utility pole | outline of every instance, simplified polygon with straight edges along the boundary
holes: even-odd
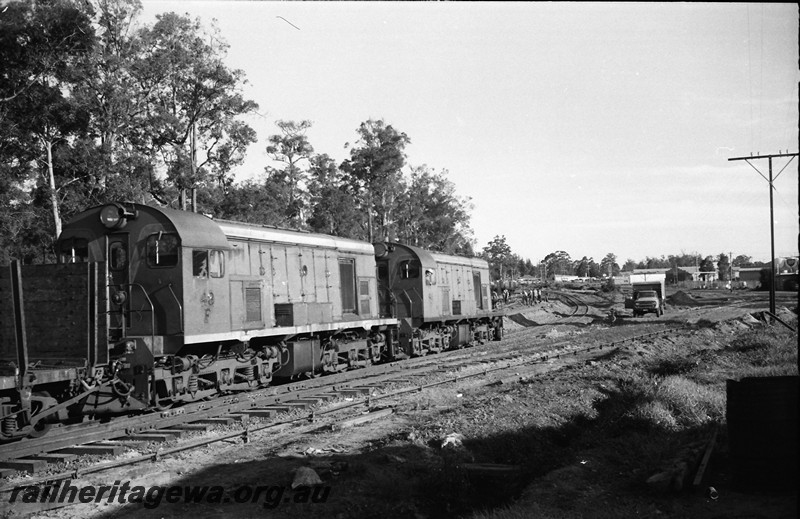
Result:
[[[191,155],[191,172],[192,176],[191,195],[191,200],[192,212],[197,212],[196,185],[195,186],[196,178],[196,172],[197,168],[196,159],[196,135],[195,124],[193,121],[191,129],[191,147],[190,151]]]
[[[766,155],[759,155],[747,157],[728,158],[729,161],[733,161],[744,160],[764,178],[769,185],[771,249],[770,278],[770,313],[775,314],[776,309],[775,296],[775,255],[774,232],[774,223],[773,196],[774,182],[799,153],[788,153],[788,149],[786,153],[782,153]],[[768,178],[749,161],[756,159],[764,159],[768,159],[769,171]],[[772,158],[789,157],[788,163],[773,177]]]

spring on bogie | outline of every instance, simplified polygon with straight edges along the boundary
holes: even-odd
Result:
[[[239,371],[242,377],[244,377],[246,380],[251,381],[255,379],[254,369],[255,368],[251,365],[248,366],[240,369]]]
[[[198,377],[196,374],[192,374],[189,378],[187,384],[188,391],[191,393],[196,393],[198,390]]]
[[[13,415],[5,417],[0,425],[4,434],[9,435],[17,431],[17,423],[16,416]]]

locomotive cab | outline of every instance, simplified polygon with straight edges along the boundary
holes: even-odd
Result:
[[[193,213],[136,205],[110,204],[88,210],[66,224],[58,243],[59,260],[67,264],[82,261],[101,262],[106,295],[105,323],[110,343],[128,339],[139,339],[156,355],[177,354],[184,345],[183,337],[187,326],[207,332],[225,327],[225,319],[214,319],[208,308],[227,293],[224,277],[225,251],[230,249],[227,239],[210,218]],[[192,305],[190,301],[200,301],[202,308]]]

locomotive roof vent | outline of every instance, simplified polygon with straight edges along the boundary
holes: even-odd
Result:
[[[135,207],[127,208],[122,204],[118,203],[112,203],[103,207],[100,212],[100,220],[103,225],[109,229],[120,229],[124,227],[129,219],[137,219],[138,213]]]

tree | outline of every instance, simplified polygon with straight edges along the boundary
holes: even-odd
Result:
[[[141,12],[141,3],[137,0],[97,0],[95,22],[97,41],[92,50],[80,63],[76,76],[75,98],[92,114],[89,124],[89,130],[98,148],[95,162],[86,164],[89,173],[93,174],[100,189],[107,187],[109,178],[117,180],[122,176],[130,176],[138,173],[124,166],[149,161],[149,139],[137,129],[146,125],[147,102],[151,89],[141,87],[137,71],[144,63],[146,53],[139,35],[133,28],[136,19]],[[136,199],[141,193],[130,193],[130,199]]]
[[[119,199],[146,201],[146,192],[168,204],[178,188],[216,184],[224,187],[232,182],[231,168],[242,162],[247,144],[255,141],[255,132],[238,118],[255,109],[255,103],[245,100],[239,92],[244,80],[242,72],[229,70],[223,63],[226,47],[216,33],[203,31],[198,22],[171,13],[159,17],[155,25],[135,29],[135,21],[141,10],[139,0],[41,0],[29,3],[15,2],[6,5],[0,18],[0,142],[0,169],[14,181],[6,186],[6,193],[19,193],[40,172],[42,180],[24,203],[33,204],[35,209],[24,213],[42,217],[41,207],[47,206],[51,212],[50,243],[59,232],[61,218],[89,205]],[[155,170],[167,170],[168,177],[166,185],[153,176]],[[45,221],[37,220],[37,228],[47,227]]]
[[[469,200],[458,197],[455,192],[455,185],[446,178],[446,171],[439,173],[433,173],[425,166],[412,169],[410,181],[398,198],[396,214],[398,239],[399,241],[450,254],[460,254],[471,255],[472,251],[471,229],[469,227]]]
[[[579,277],[587,277],[589,269],[589,257],[584,256],[579,260],[577,260],[572,263],[572,269],[573,273]]]
[[[545,271],[547,279],[554,279],[556,275],[569,275],[573,272],[572,261],[569,254],[564,251],[556,251],[549,254],[543,259],[545,266]]]
[[[599,277],[599,273],[600,269],[593,259],[585,256],[583,256],[581,260],[575,261],[572,265],[572,269],[575,275],[582,277]]]
[[[70,97],[76,64],[94,45],[94,32],[88,15],[73,3],[66,0],[30,3],[14,2],[4,7],[0,23],[0,117],[4,143],[0,148],[0,157],[5,163],[6,171],[20,179],[35,170],[42,172],[45,182],[41,189],[47,190],[55,238],[61,233],[61,215],[59,210],[57,173],[53,161],[56,146],[68,146],[70,140],[85,131],[88,115]],[[25,153],[24,148],[36,151]],[[31,160],[38,163],[31,167]]]
[[[717,266],[719,273],[719,277],[720,281],[729,281],[731,278],[731,272],[730,270],[731,266],[728,255],[720,253],[717,259]]]
[[[285,164],[285,168],[278,175],[276,170],[268,167],[268,173],[272,176],[279,177],[287,186],[285,206],[286,218],[297,226],[302,226],[307,202],[307,195],[301,186],[307,181],[307,172],[300,167],[300,163],[304,161],[307,163],[314,151],[305,134],[306,130],[312,126],[311,121],[305,120],[299,122],[279,120],[275,123],[281,129],[281,134],[271,135],[268,139],[270,144],[266,148],[267,153],[271,155],[274,160]]]
[[[399,132],[382,120],[369,120],[360,125],[358,130],[359,138],[356,144],[350,151],[350,158],[342,163],[341,167],[361,207],[367,214],[367,238],[371,243],[377,237],[382,237],[394,230],[395,224],[392,218],[392,211],[395,206],[395,202],[400,192],[401,169],[405,164],[404,147],[411,142],[405,133]]]
[[[511,248],[506,242],[506,236],[495,236],[483,249],[484,256],[490,264],[491,270],[498,269],[498,279],[502,281],[504,278],[503,273],[504,269],[504,265],[511,253]]]
[[[588,270],[589,272],[589,277],[596,278],[601,277],[601,273],[600,266],[592,259],[594,258],[589,258]]]
[[[600,266],[600,270],[601,274],[610,277],[616,276],[619,274],[620,268],[617,262],[616,255],[612,253],[608,253],[601,261]]]
[[[636,262],[632,259],[628,258],[630,259],[627,259],[622,268],[623,271],[628,272],[633,272],[633,271],[636,267]]]
[[[732,261],[732,265],[738,267],[747,267],[752,266],[752,257],[747,255],[737,255]]]
[[[36,256],[38,251],[34,247],[32,242],[27,242],[24,238],[30,229],[35,228],[36,211],[30,199],[29,193],[22,186],[11,174],[7,174],[7,169],[0,164],[0,264],[8,264],[10,260],[16,258],[20,259],[25,263],[31,263]]]
[[[714,272],[716,269],[714,262],[714,258],[711,256],[706,256],[701,262],[699,268],[700,272]]]
[[[269,189],[264,183],[253,180],[248,180],[239,185],[233,185],[225,187],[215,186],[200,191],[198,199],[208,212],[212,213],[215,217],[256,224],[276,225],[283,220],[283,215],[276,202],[274,190]]]
[[[258,109],[253,101],[244,99],[239,90],[244,81],[243,71],[228,69],[224,63],[227,47],[215,29],[209,34],[204,31],[199,21],[171,13],[158,15],[155,25],[140,30],[141,45],[144,50],[140,62],[132,70],[141,88],[148,92],[144,122],[139,128],[139,139],[149,143],[152,152],[157,153],[166,167],[168,180],[181,194],[187,189],[208,185],[212,181],[223,186],[231,182],[230,171],[234,166],[242,163],[247,145],[255,141],[255,131],[237,118]]]
[[[4,3],[0,20],[0,84],[0,111],[5,115],[15,112],[13,106],[6,104],[26,94],[28,90],[37,85],[49,84],[69,77],[76,58],[86,53],[93,43],[94,33],[89,17],[78,5],[67,0]]]
[[[533,276],[537,276],[538,273],[537,268],[531,261],[530,259],[526,259],[525,262],[524,269],[525,275]]]
[[[312,231],[355,239],[364,239],[366,234],[366,224],[363,213],[359,212],[354,201],[354,197],[347,184],[343,182],[342,175],[335,163],[327,154],[315,155],[310,159],[308,189],[310,200],[310,212],[307,223]]]
[[[518,256],[516,257],[519,258],[517,262],[517,272],[518,272],[520,276],[527,276],[528,274],[528,265],[530,264],[531,260],[527,260],[527,264],[524,259]]]
[[[698,266],[702,258],[699,254],[695,253],[689,254],[682,251],[680,255],[672,256],[673,255],[668,256],[668,261],[671,266],[677,265],[679,267],[689,267]]]

